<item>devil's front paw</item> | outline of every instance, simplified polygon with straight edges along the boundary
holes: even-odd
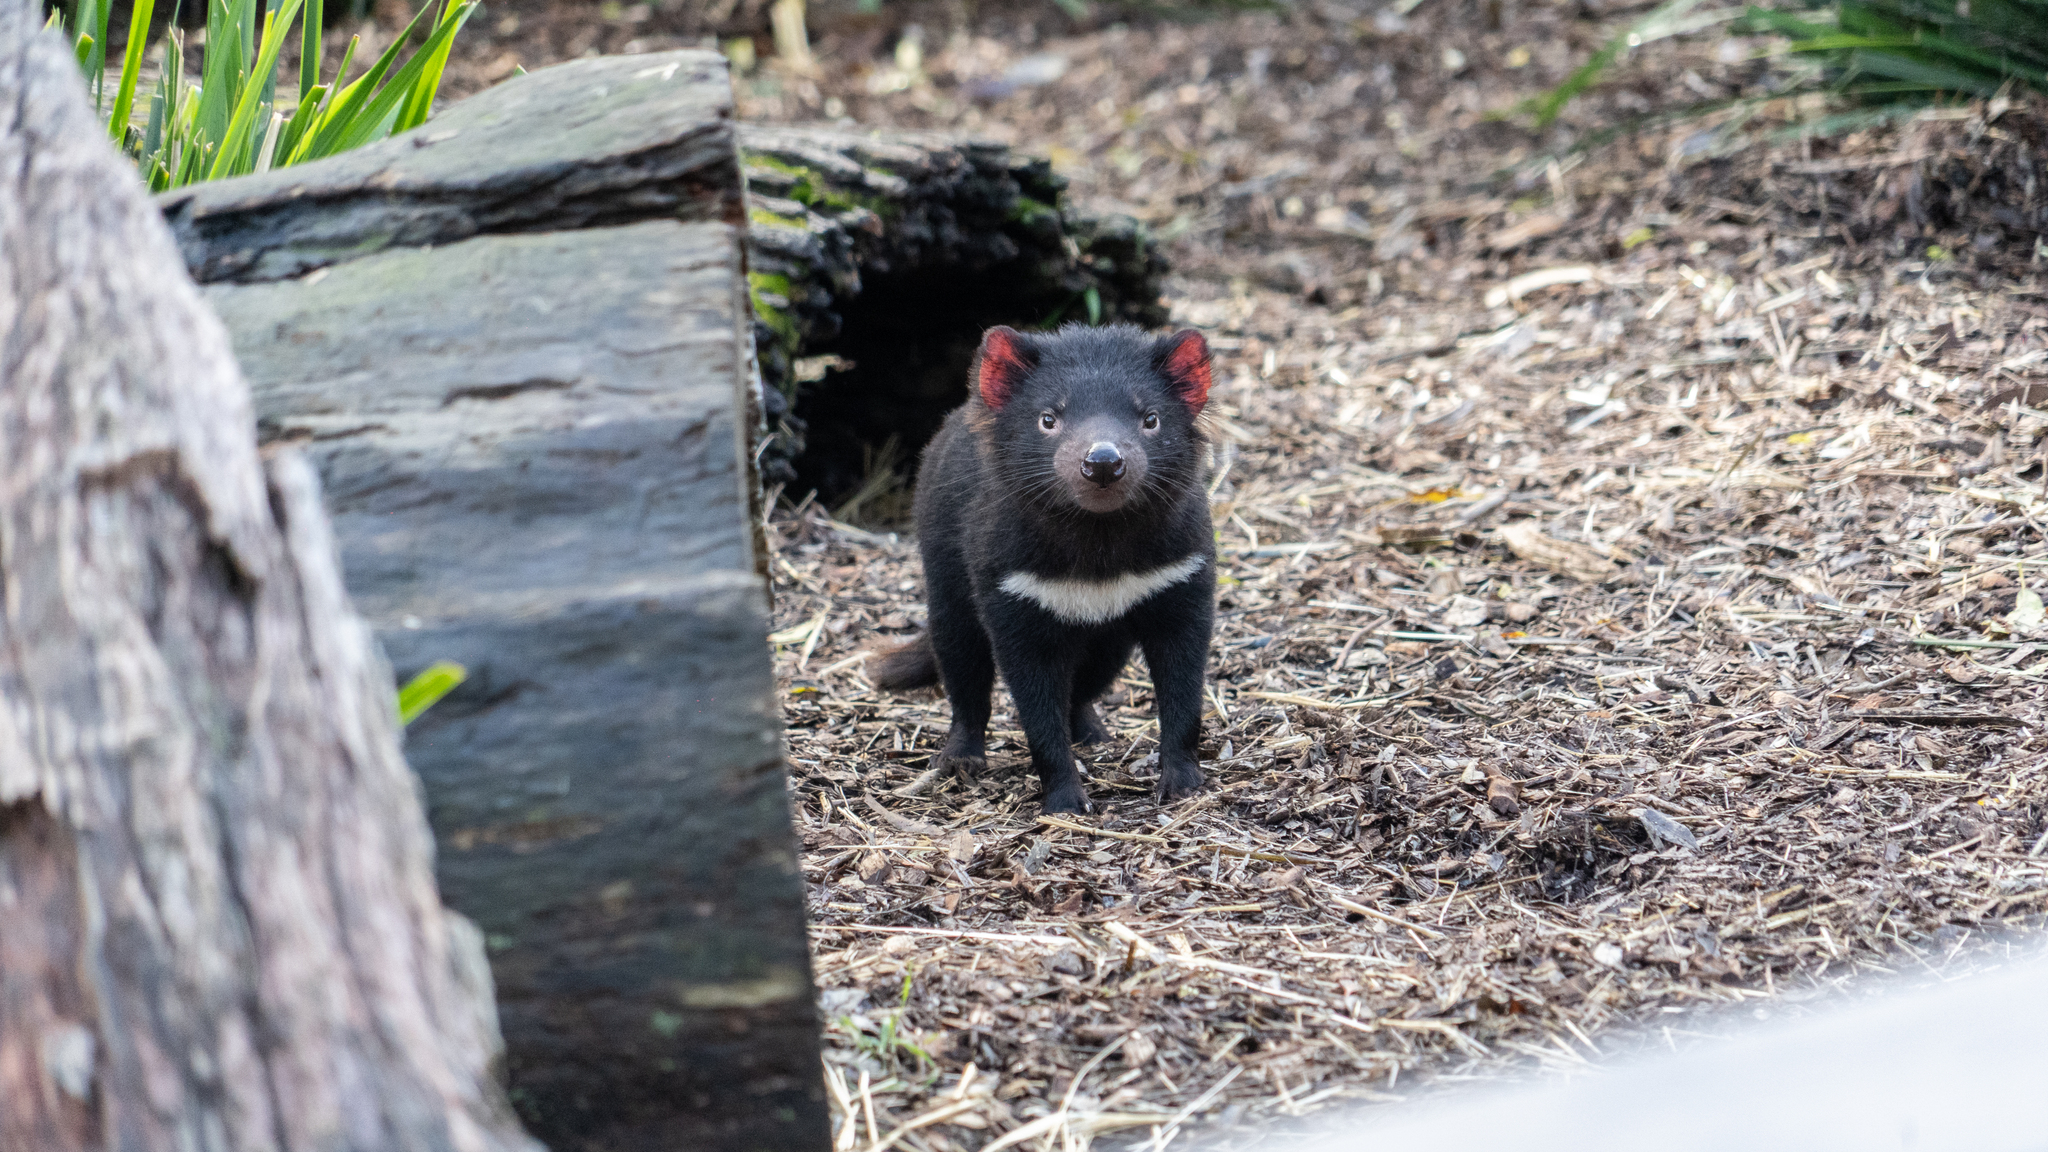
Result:
[[[1200,767],[1192,760],[1162,763],[1155,794],[1159,802],[1171,802],[1195,795],[1203,786],[1204,778]]]
[[[944,774],[950,774],[970,783],[979,779],[986,772],[986,759],[984,755],[943,750],[935,755],[931,763]]]
[[[1093,804],[1082,785],[1078,781],[1052,788],[1042,798],[1041,806],[1044,813],[1088,813],[1093,811]]]

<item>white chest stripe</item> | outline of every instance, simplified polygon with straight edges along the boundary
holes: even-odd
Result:
[[[1204,565],[1204,556],[1192,555],[1181,561],[1145,572],[1128,573],[1104,580],[1044,577],[1021,571],[1008,574],[1000,584],[1002,590],[1033,602],[1066,623],[1101,623],[1116,619],[1147,598],[1196,574]]]

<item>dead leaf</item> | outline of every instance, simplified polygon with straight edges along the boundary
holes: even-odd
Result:
[[[1538,521],[1526,520],[1503,525],[1496,533],[1513,554],[1522,559],[1542,565],[1560,574],[1589,583],[1612,582],[1623,575],[1613,562],[1587,546],[1556,539],[1546,535]]]

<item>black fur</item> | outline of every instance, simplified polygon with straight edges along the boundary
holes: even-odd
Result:
[[[1196,756],[1214,601],[1214,542],[1205,490],[1206,448],[1196,422],[1210,382],[1207,348],[1193,331],[1156,339],[1121,325],[1028,336],[998,327],[985,336],[968,404],[952,414],[924,453],[915,504],[929,608],[928,635],[884,655],[871,671],[886,688],[942,681],[954,713],[937,765],[969,773],[982,769],[994,674],[1000,668],[1027,736],[1046,811],[1086,811],[1089,805],[1070,746],[1108,738],[1094,705],[1137,649],[1150,669],[1161,722],[1158,796],[1171,800],[1197,791],[1203,781]],[[1198,556],[1193,573],[1101,622],[1062,620],[1035,600],[1001,587],[1006,577],[1021,572],[1046,580],[1105,581],[1167,567]]]

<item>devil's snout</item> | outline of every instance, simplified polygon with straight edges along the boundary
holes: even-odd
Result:
[[[1124,459],[1114,444],[1099,441],[1091,447],[1081,463],[1082,475],[1096,485],[1106,487],[1120,479],[1125,473]]]

